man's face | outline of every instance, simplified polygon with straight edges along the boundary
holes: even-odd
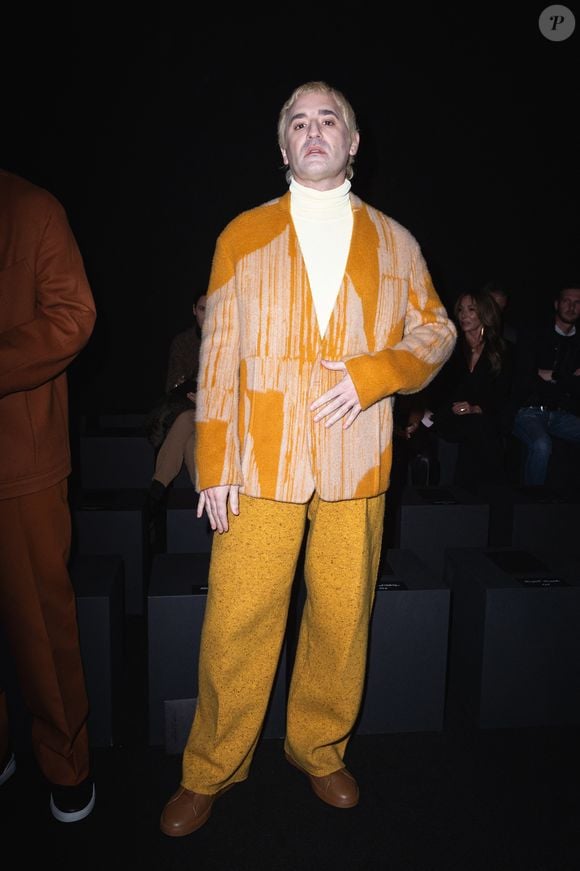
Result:
[[[320,190],[329,190],[339,186],[345,179],[349,155],[355,155],[358,148],[359,138],[358,133],[351,135],[335,100],[331,95],[321,92],[310,92],[302,95],[297,99],[289,113],[289,120],[286,132],[286,148],[282,150],[284,164],[289,166],[294,179],[302,185]]]
[[[490,291],[490,294],[495,301],[502,312],[504,311],[507,306],[508,301],[507,297],[504,293],[497,291]]]
[[[563,290],[555,304],[556,320],[560,325],[571,326],[577,321],[580,316],[580,287]]]

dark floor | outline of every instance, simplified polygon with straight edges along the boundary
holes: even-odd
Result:
[[[3,856],[11,845],[16,851],[19,865],[42,858],[62,869],[203,869],[221,871],[287,871],[345,869],[380,871],[576,871],[580,866],[580,802],[574,809],[561,780],[570,772],[565,757],[577,749],[578,732],[565,730],[541,733],[501,732],[468,735],[418,734],[354,737],[347,762],[358,777],[362,795],[358,808],[343,812],[324,805],[311,793],[303,777],[284,762],[280,739],[268,739],[258,748],[250,778],[215,804],[213,816],[202,830],[186,838],[173,840],[160,834],[157,821],[164,802],[179,782],[180,758],[140,745],[95,751],[97,803],[92,815],[80,823],[64,825],[51,819],[46,793],[28,758],[19,761],[18,772],[2,789]]]
[[[3,868],[40,861],[61,869],[87,871],[123,869],[199,869],[203,871],[347,871],[580,871],[580,726],[517,730],[480,730],[457,719],[441,732],[353,736],[346,759],[361,787],[361,803],[354,809],[341,811],[327,806],[315,798],[303,776],[284,761],[281,739],[266,739],[258,746],[249,780],[233,789],[215,805],[212,818],[202,830],[184,839],[170,839],[160,833],[157,821],[164,803],[180,782],[180,757],[147,745],[145,652],[140,618],[131,618],[128,637],[132,653],[122,743],[115,747],[93,749],[98,802],[92,815],[78,824],[62,824],[52,819],[48,807],[48,794],[31,756],[25,751],[19,755],[17,772],[0,790]]]

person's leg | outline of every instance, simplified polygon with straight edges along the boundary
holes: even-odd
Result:
[[[153,480],[159,482],[166,488],[177,477],[184,461],[186,445],[194,431],[195,421],[195,409],[190,411],[184,411],[178,416],[169,430],[158,452],[155,465]]]
[[[67,481],[38,493],[0,501],[0,617],[8,644],[14,659],[22,697],[32,717],[32,745],[41,770],[49,782],[63,786],[76,786],[88,777],[90,768],[87,725],[88,705],[79,642],[75,596],[67,568],[71,538],[71,523],[67,495]]]
[[[518,411],[515,417],[513,428],[513,434],[525,445],[526,455],[524,460],[523,483],[529,486],[541,486],[545,484],[552,448],[552,442],[551,437],[548,433],[548,419],[549,413],[535,408],[523,408]]]
[[[183,757],[181,785],[191,792],[213,795],[229,785],[246,779],[267,708],[286,626],[290,595],[304,531],[307,506],[246,497],[240,494],[240,514],[229,516],[230,528],[228,533],[214,534],[208,584],[208,594],[200,647],[198,706]]]
[[[549,413],[548,420],[548,432],[553,436],[576,444],[580,444],[580,416],[575,415],[565,411],[560,411],[556,410]]]
[[[310,525],[305,558],[305,579],[307,590],[288,702],[285,750],[304,770],[315,777],[323,777],[344,767],[343,757],[361,704],[366,668],[368,632],[375,591],[382,540],[385,494],[372,498],[327,503],[314,496],[309,509]]]

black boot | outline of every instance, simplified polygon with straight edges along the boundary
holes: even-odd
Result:
[[[168,488],[160,481],[156,479],[153,479],[150,485],[148,495],[148,507],[151,515],[155,515],[165,507],[167,496],[167,492]]]
[[[168,492],[168,488],[163,483],[156,479],[152,479],[147,496],[146,510],[149,534],[149,545],[152,552],[163,552],[165,548],[165,511]]]
[[[431,478],[431,466],[429,457],[419,453],[411,460],[411,482],[414,487],[427,487],[432,483]]]

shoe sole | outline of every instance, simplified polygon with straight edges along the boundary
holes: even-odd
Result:
[[[359,802],[358,796],[354,801],[347,803],[337,804],[328,800],[324,793],[320,792],[317,788],[312,776],[304,769],[291,757],[285,753],[285,757],[288,763],[295,767],[299,771],[303,774],[306,775],[310,783],[312,790],[317,797],[318,798],[330,806],[339,809],[347,809],[355,807]]]
[[[213,807],[218,799],[236,784],[230,784],[218,791],[215,795],[214,800],[207,810],[205,814],[197,819],[193,825],[185,831],[183,830],[178,832],[169,829],[164,826],[163,822],[160,823],[160,829],[163,834],[170,837],[183,837],[192,834],[203,826],[209,819],[211,815]]]
[[[87,817],[93,810],[95,803],[95,786],[93,783],[91,799],[85,807],[77,811],[69,812],[64,812],[57,807],[51,793],[50,804],[50,809],[53,816],[56,819],[60,822],[66,823],[77,822]]]

